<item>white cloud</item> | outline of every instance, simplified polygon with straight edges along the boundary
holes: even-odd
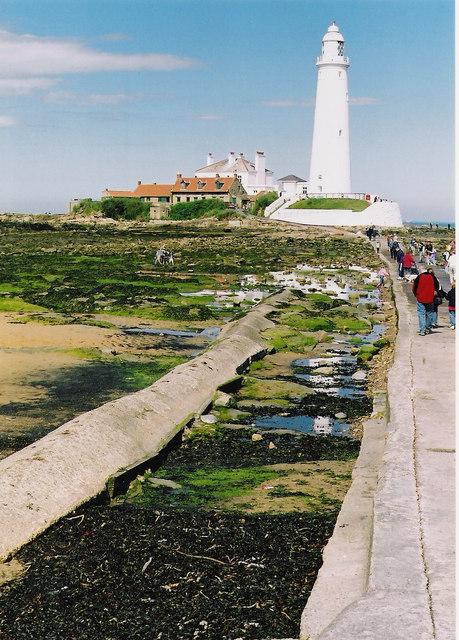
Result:
[[[206,121],[216,121],[223,120],[224,116],[217,114],[203,114],[195,116],[195,119]]]
[[[163,71],[190,68],[197,63],[192,59],[164,53],[122,54],[104,52],[90,47],[76,40],[39,37],[32,35],[20,35],[0,29],[0,77],[7,78],[30,77],[34,78],[40,76],[46,77],[70,73],[83,73],[107,71],[133,71],[146,70]]]
[[[15,118],[8,116],[4,116],[0,115],[0,127],[8,127],[13,126],[17,123],[16,122]]]
[[[53,78],[36,78],[32,77],[30,78],[0,78],[0,95],[26,95],[38,90],[44,90],[48,89],[57,83],[59,79]]]
[[[371,97],[363,96],[361,97],[350,97],[349,99],[349,103],[350,105],[359,106],[365,106],[374,104],[378,104],[380,102],[379,99]]]
[[[135,100],[135,96],[129,95],[123,93],[111,94],[80,94],[68,91],[53,91],[55,92],[50,92],[44,96],[44,101],[54,104],[67,104],[71,103],[75,105],[82,106],[112,105],[116,105]]]

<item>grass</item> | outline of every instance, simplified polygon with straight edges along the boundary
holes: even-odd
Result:
[[[289,206],[290,209],[323,209],[327,210],[338,209],[345,209],[360,212],[367,208],[369,205],[368,201],[346,198],[308,198],[310,199],[301,200]]]
[[[127,493],[122,499],[128,502],[145,506],[150,504],[156,506],[163,504],[171,504],[177,507],[194,507],[217,508],[225,502],[235,498],[243,496],[256,486],[269,480],[279,477],[280,473],[267,467],[249,467],[232,469],[224,468],[203,468],[193,471],[188,471],[182,468],[158,471],[154,476],[161,478],[174,481],[183,487],[173,490],[148,483],[153,474],[148,472],[132,482]]]
[[[42,311],[47,310],[35,304],[29,303],[23,300],[22,298],[13,297],[11,298],[0,298],[0,312],[21,312]]]

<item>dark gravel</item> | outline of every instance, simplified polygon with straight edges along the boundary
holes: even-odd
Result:
[[[161,512],[134,507],[91,506],[80,511],[84,519],[64,519],[30,544],[18,557],[31,566],[21,580],[3,589],[0,610],[0,640],[122,640],[183,640],[201,638],[208,640],[262,639],[297,636],[300,617],[321,563],[321,551],[332,532],[336,514],[324,515],[293,514],[272,516],[251,516],[198,511],[192,512]]]
[[[284,463],[291,463],[315,460],[344,460],[358,457],[361,442],[346,437],[338,438],[331,436],[317,436],[300,434],[296,435],[277,433],[274,429],[265,434],[263,440],[258,442],[252,442],[251,438],[253,433],[259,433],[258,429],[220,429],[216,437],[202,438],[196,438],[185,440],[181,447],[169,455],[163,467],[164,469],[180,466],[191,470],[202,467],[208,468],[213,467],[234,468]],[[276,446],[275,450],[268,448],[269,442],[273,442]]]

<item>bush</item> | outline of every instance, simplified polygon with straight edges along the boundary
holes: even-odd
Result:
[[[178,203],[171,206],[169,214],[169,218],[173,220],[189,220],[204,217],[209,217],[214,216],[219,217],[227,208],[225,204],[222,200],[215,198],[210,199],[198,200],[190,202],[182,203]]]
[[[272,192],[263,193],[256,198],[252,208],[253,215],[263,215],[266,208],[268,206],[273,202],[279,197],[277,192],[272,191]]]
[[[90,215],[97,211],[101,211],[101,205],[102,205],[101,201],[94,201],[90,198],[86,198],[81,200],[73,209],[72,212],[78,215]]]
[[[109,198],[101,201],[101,211],[103,216],[117,220],[123,219],[126,220],[149,220],[149,215],[150,205],[137,198]]]

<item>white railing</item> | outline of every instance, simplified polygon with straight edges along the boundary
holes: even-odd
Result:
[[[288,203],[295,201],[300,198],[295,195],[288,196],[282,195],[272,203],[265,208],[264,217],[268,217],[276,211]]]

